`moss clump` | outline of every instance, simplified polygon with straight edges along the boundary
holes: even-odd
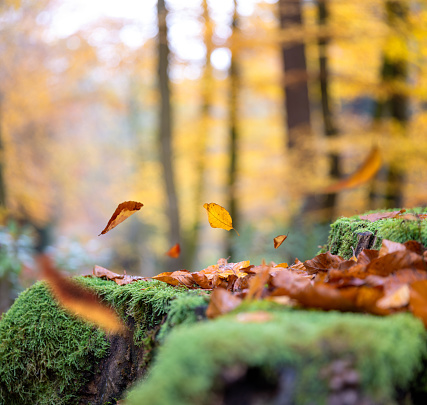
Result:
[[[78,390],[86,382],[85,376],[96,371],[96,364],[107,355],[110,344],[104,332],[68,314],[56,304],[44,282],[39,282],[22,293],[7,313],[3,315],[0,324],[0,404],[60,404],[75,403]],[[144,343],[146,331],[162,322],[167,313],[172,309],[174,324],[189,322],[193,319],[194,307],[206,303],[206,299],[200,293],[172,287],[157,281],[142,281],[123,286],[102,279],[77,277],[77,281],[94,291],[113,306],[124,320],[131,316],[135,321],[134,341],[140,345]],[[164,335],[168,331],[165,327]]]
[[[350,258],[353,254],[352,248],[356,248],[358,241],[357,233],[367,232],[376,233],[377,240],[373,248],[378,250],[381,246],[382,239],[387,239],[401,243],[410,240],[420,241],[423,245],[427,245],[427,220],[414,221],[401,219],[384,219],[373,222],[361,220],[358,215],[348,218],[341,218],[335,221],[331,226],[327,245],[324,251],[329,250],[332,254],[339,255],[345,258]],[[412,209],[408,209],[407,212],[418,213],[427,212],[427,208],[416,208]],[[394,210],[381,210],[379,211],[371,211],[367,213],[392,211]]]
[[[245,365],[277,372],[285,367],[291,367],[297,371],[294,404],[327,403],[328,384],[320,375],[322,370],[335,359],[350,358],[361,377],[361,390],[376,401],[390,404],[394,403],[393,398],[396,387],[404,388],[420,369],[425,352],[426,332],[421,322],[408,314],[380,318],[366,315],[311,311],[272,311],[273,320],[262,323],[240,323],[233,314],[213,321],[195,324],[185,328],[180,327],[173,330],[159,350],[158,356],[148,378],[129,393],[127,399],[128,405],[169,405],[208,404],[221,371],[234,365]]]

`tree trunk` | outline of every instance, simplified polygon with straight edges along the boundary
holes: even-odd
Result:
[[[159,129],[160,158],[163,168],[163,174],[167,199],[167,215],[169,219],[169,245],[172,246],[180,241],[180,225],[179,210],[174,178],[174,172],[172,162],[173,158],[172,149],[172,131],[171,116],[170,87],[168,74],[169,54],[169,49],[167,35],[167,11],[164,0],[158,0],[158,25],[159,29],[158,40],[158,76],[160,96],[161,99]],[[181,264],[182,259],[178,258],[168,263],[168,270],[172,271],[182,267]]]
[[[236,183],[237,176],[238,142],[238,118],[237,114],[239,90],[239,81],[240,83],[239,70],[237,64],[237,59],[235,42],[235,38],[238,27],[237,2],[234,0],[234,10],[232,23],[231,60],[229,71],[230,90],[229,97],[229,130],[230,138],[229,151],[230,163],[228,175],[228,193],[229,197],[228,210],[232,218],[234,227],[238,229],[238,209]],[[226,257],[231,256],[231,260],[234,260],[233,255],[233,245],[235,238],[235,234],[229,231]]]

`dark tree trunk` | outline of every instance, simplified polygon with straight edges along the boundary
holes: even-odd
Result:
[[[237,112],[238,106],[239,86],[240,82],[239,71],[237,64],[236,46],[231,46],[231,61],[229,71],[230,90],[229,97],[229,128],[230,140],[229,151],[230,163],[228,177],[228,185],[229,201],[227,210],[228,210],[232,218],[234,227],[238,229],[238,209],[236,184],[237,176],[237,164],[238,154],[237,150],[238,144],[238,116]],[[238,29],[238,25],[237,2],[234,0],[234,10],[232,24],[232,45]],[[232,232],[228,232],[227,257],[231,255],[231,260],[234,260],[233,255],[233,244],[235,236]]]
[[[172,246],[180,241],[180,223],[178,202],[174,178],[174,172],[172,163],[173,157],[171,142],[172,138],[171,110],[170,93],[170,86],[168,73],[169,57],[169,48],[167,36],[167,11],[164,0],[158,0],[158,25],[159,29],[158,40],[158,80],[161,102],[159,120],[159,130],[160,158],[163,168],[163,175],[165,183],[165,189],[167,200],[167,215],[169,219],[169,245]],[[171,271],[182,267],[182,259],[178,258],[168,263],[168,270]]]
[[[300,141],[299,137],[304,136],[310,132],[310,109],[307,78],[308,80],[305,52],[305,46],[303,42],[285,43],[282,49],[282,53],[284,66],[285,88],[285,105],[287,120],[286,119],[288,134],[288,146],[290,149],[296,146]],[[280,21],[282,29],[294,28],[302,28],[301,0],[279,0]]]

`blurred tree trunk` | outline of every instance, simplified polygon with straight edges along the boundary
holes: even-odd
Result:
[[[325,35],[321,35],[318,40],[319,54],[319,78],[321,94],[321,105],[325,136],[329,138],[335,137],[338,133],[331,108],[330,94],[329,89],[329,82],[330,78],[328,66],[328,58],[327,54],[328,50],[329,38]],[[323,196],[322,207],[321,207],[325,221],[332,222],[336,215],[337,193],[330,193]],[[339,156],[337,152],[328,152],[329,168],[329,175],[331,179],[337,179],[340,177]],[[321,28],[325,28],[328,23],[329,14],[328,5],[328,0],[319,0],[317,4],[318,10],[318,23]]]
[[[210,128],[212,97],[213,87],[212,67],[210,59],[213,49],[212,37],[213,33],[213,25],[210,16],[207,0],[203,0],[202,4],[203,8],[204,30],[204,42],[206,49],[205,66],[201,84],[202,88],[202,97],[200,129],[198,138],[197,149],[197,181],[195,191],[194,206],[195,204],[194,212],[195,214],[193,228],[188,243],[186,264],[191,264],[193,268],[197,268],[198,264],[197,253],[197,249],[199,241],[201,218],[202,210],[205,179],[206,159],[206,148],[207,140]]]
[[[3,119],[3,96],[0,91],[0,211],[5,211],[6,207],[6,189],[4,179],[4,155],[3,136],[2,127]]]
[[[288,136],[288,147],[291,149],[299,144],[302,140],[297,138],[307,136],[310,132],[310,108],[308,90],[308,78],[305,54],[305,46],[303,42],[285,43],[282,48],[282,54],[284,67],[285,89],[285,97],[286,121]],[[302,12],[300,0],[279,0],[280,23],[282,29],[294,28],[297,29],[302,29]]]
[[[381,82],[386,90],[386,97],[377,99],[373,115],[374,123],[377,127],[384,117],[388,116],[393,122],[397,124],[397,133],[391,136],[395,136],[397,141],[401,138],[405,136],[407,123],[409,119],[408,110],[408,105],[409,101],[404,88],[408,75],[408,62],[406,53],[407,45],[406,41],[408,24],[408,17],[409,7],[407,2],[397,1],[386,1],[385,8],[387,19],[387,23],[392,31],[392,39],[400,44],[400,48],[404,50],[402,54],[390,56],[385,49],[380,75]],[[385,181],[385,189],[382,198],[381,208],[387,208],[403,207],[404,170],[401,163],[394,159],[385,169],[382,173]],[[370,194],[370,203],[371,207],[375,207],[375,201],[378,197],[375,189],[373,185]]]
[[[169,221],[169,245],[172,246],[180,241],[180,225],[179,210],[174,178],[174,172],[172,162],[173,158],[172,149],[172,130],[171,115],[170,86],[168,73],[169,57],[169,48],[167,36],[167,9],[165,5],[165,0],[158,0],[158,26],[159,30],[158,39],[158,82],[161,101],[159,119],[159,130],[160,158],[163,168],[163,174],[167,199],[167,214]],[[173,264],[174,269],[168,268],[171,271],[182,267],[181,263],[183,259],[179,258],[168,264],[169,267]]]
[[[240,77],[237,61],[237,57],[236,34],[238,30],[238,25],[237,2],[234,0],[234,7],[232,23],[231,46],[230,45],[231,55],[231,59],[229,71],[230,92],[229,93],[229,131],[230,137],[229,152],[230,162],[228,176],[228,191],[229,197],[228,210],[233,221],[233,226],[238,229],[239,224],[236,181],[237,177],[238,141],[238,113],[237,115],[239,91]],[[235,239],[234,233],[228,232],[227,257],[231,256],[233,261],[233,243]]]

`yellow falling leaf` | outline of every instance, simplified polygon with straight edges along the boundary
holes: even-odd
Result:
[[[240,236],[238,232],[233,228],[232,223],[232,219],[230,215],[226,209],[219,205],[215,203],[206,203],[202,206],[207,210],[208,215],[208,219],[210,224],[212,228],[219,228],[224,229],[228,231],[234,229],[238,236]]]
[[[287,236],[288,235],[280,235],[274,238],[274,248],[276,249],[286,240]]]
[[[374,177],[381,167],[382,163],[380,152],[378,147],[374,146],[370,153],[362,165],[352,174],[346,178],[339,181],[322,190],[323,193],[331,193],[338,192],[342,190],[353,188],[363,184],[367,182]]]

